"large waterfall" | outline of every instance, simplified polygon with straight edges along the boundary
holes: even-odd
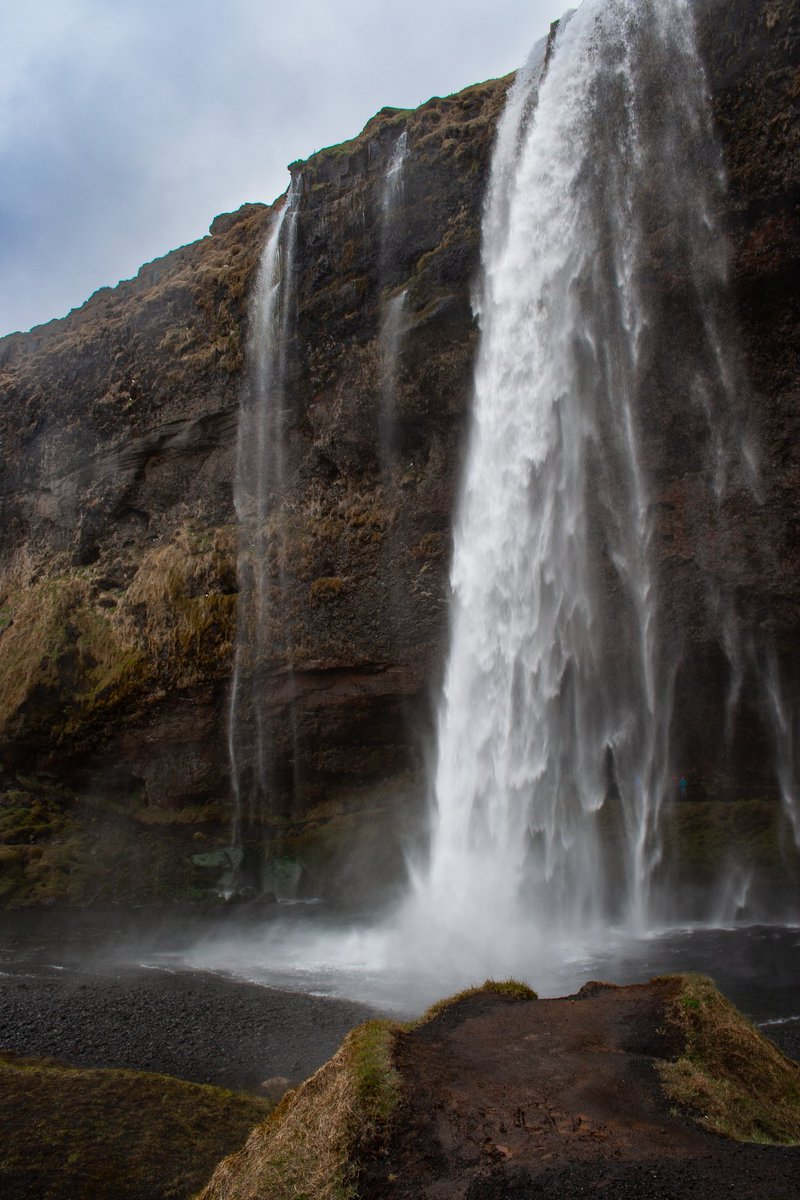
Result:
[[[722,179],[689,6],[684,0],[586,0],[519,74],[499,131],[484,224],[483,271],[473,425],[454,545],[451,647],[439,720],[429,862],[417,871],[406,917],[448,946],[467,944],[490,965],[513,929],[556,939],[613,923],[635,930],[648,928],[661,914],[654,884],[661,857],[660,809],[679,789],[671,746],[675,671],[683,634],[662,613],[645,448],[660,377],[681,395],[687,424],[700,431],[700,475],[708,494],[709,538],[728,487],[755,488],[753,463],[741,426],[742,381],[725,339],[726,248],[715,219]],[[665,282],[680,285],[685,335],[677,358],[661,292]],[[699,565],[707,604],[727,613],[712,572]],[[728,651],[734,674],[742,656],[741,635],[732,615]]]
[[[719,924],[746,915],[754,869],[734,837],[700,882],[681,872],[668,830],[700,809],[683,776],[698,712],[714,724],[702,741],[719,747],[719,763],[736,763],[736,741],[753,736],[764,761],[772,755],[791,864],[800,845],[795,726],[766,624],[741,611],[736,582],[740,552],[757,565],[770,559],[767,521],[761,521],[758,466],[747,428],[748,389],[730,311],[728,247],[719,220],[725,181],[688,0],[585,0],[534,51],[510,91],[497,135],[483,220],[482,269],[476,304],[480,328],[471,427],[454,535],[450,645],[439,712],[426,853],[412,858],[407,896],[381,923],[357,929],[270,926],[261,945],[272,978],[304,976],[316,986],[341,971],[352,981],[343,990],[430,997],[463,983],[509,973],[551,983],[588,953],[688,920]],[[280,619],[271,602],[276,567],[264,567],[275,518],[270,497],[281,488],[281,399],[293,225],[291,198],[274,227],[263,261],[255,335],[260,361],[242,417],[237,505],[242,525],[242,600],[231,728],[239,828],[267,789],[269,739],[249,667],[263,659]],[[380,373],[376,388],[383,483],[391,477],[398,348],[409,329],[402,287],[383,296]],[[405,139],[399,139],[382,185],[379,258],[387,263],[387,232],[401,208]],[[734,793],[735,766],[708,769],[715,801]],[[241,762],[237,714],[249,708],[257,739]],[[715,674],[703,698],[703,662],[691,648],[716,643]],[[740,513],[750,513],[748,534],[736,530]],[[790,900],[770,911],[786,920]]]

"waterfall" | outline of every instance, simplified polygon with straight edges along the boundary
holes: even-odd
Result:
[[[393,149],[391,157],[384,177],[382,195],[382,213],[383,217],[382,240],[385,241],[387,227],[403,197],[404,179],[404,169],[408,153],[408,140],[407,131],[403,130],[398,137]]]
[[[398,452],[397,437],[396,395],[399,356],[406,317],[406,291],[402,290],[385,302],[380,334],[381,370],[381,388],[378,421],[378,433],[381,470],[387,486],[391,486],[391,472]]]
[[[285,487],[286,361],[292,306],[292,275],[297,216],[298,184],[294,179],[285,202],[276,214],[260,262],[251,308],[250,334],[247,349],[248,375],[240,407],[234,497],[239,530],[237,637],[229,712],[228,739],[233,794],[232,873],[222,884],[227,891],[241,884],[258,888],[262,884],[260,864],[245,862],[247,834],[260,835],[273,788],[272,732],[268,710],[270,698],[265,687],[264,673],[286,642],[280,606],[272,601],[281,584],[283,523],[282,496]],[[284,689],[291,694],[291,677]]]
[[[384,296],[379,338],[380,358],[380,399],[378,411],[378,439],[381,471],[386,486],[391,487],[391,474],[397,453],[396,436],[396,395],[398,363],[406,316],[406,289]],[[408,155],[408,138],[405,130],[397,137],[382,183],[381,196],[380,245],[380,268],[381,282],[384,287],[397,269],[397,247],[401,245],[405,229],[404,210],[405,184],[404,171]]]
[[[429,863],[417,871],[408,910],[448,940],[483,946],[489,963],[497,941],[526,924],[551,938],[614,923],[642,930],[654,920],[653,880],[661,858],[660,811],[673,788],[671,750],[675,674],[682,650],[681,630],[664,624],[654,543],[653,507],[647,479],[648,410],[658,403],[658,378],[685,398],[687,424],[699,434],[690,447],[712,499],[748,474],[750,460],[741,433],[737,369],[724,344],[727,251],[714,217],[723,179],[687,0],[585,0],[518,76],[499,128],[484,221],[482,289],[478,305],[481,332],[470,443],[454,540],[451,643],[439,718]],[[652,283],[659,272],[681,288],[680,338],[660,284]]]
[[[773,760],[790,842],[800,847],[797,714],[763,615],[773,574],[767,512],[760,521],[758,462],[747,433],[748,391],[730,314],[729,251],[719,223],[725,181],[688,0],[585,0],[533,52],[511,88],[497,134],[482,228],[482,268],[476,307],[480,330],[470,434],[454,533],[450,643],[439,710],[427,853],[409,863],[410,886],[404,900],[376,921],[276,922],[221,962],[240,961],[248,979],[260,958],[267,980],[330,989],[387,1003],[429,1001],[466,984],[513,974],[552,992],[633,962],[649,969],[655,932],[680,924],[666,961],[685,950],[683,922],[726,923],[746,910],[756,869],[722,815],[724,855],[712,879],[702,844],[683,897],[668,842],[677,810],[693,829],[699,804],[675,796],[697,712],[714,726],[696,739],[705,749],[718,734],[721,761],[735,756],[737,738],[752,736]],[[279,583],[279,553],[269,575],[261,565],[279,541],[282,401],[294,220],[289,203],[277,218],[263,260],[251,352],[253,375],[243,404],[236,503],[242,525],[240,630],[231,714],[231,754],[237,799],[235,844],[269,788],[269,741],[254,671],[280,639],[280,617],[270,599],[270,578]],[[396,252],[407,146],[398,139],[381,184],[380,252],[383,293],[380,389],[384,479],[390,474],[399,351],[408,319]],[[703,701],[690,705],[703,683],[699,647],[721,666]],[[793,900],[779,895],[770,917],[786,921]],[[780,892],[767,865],[762,884]],[[753,843],[767,833],[755,817]]]

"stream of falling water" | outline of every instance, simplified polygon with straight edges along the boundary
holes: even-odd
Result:
[[[686,300],[694,334],[672,381],[706,423],[708,493],[719,499],[731,474],[747,469],[737,422],[737,371],[724,346],[719,317],[727,270],[726,248],[714,221],[722,176],[689,6],[684,0],[586,0],[518,79],[499,131],[484,225],[481,343],[476,375],[473,426],[454,544],[451,646],[439,720],[430,859],[416,874],[403,922],[446,946],[469,944],[470,957],[496,963],[498,944],[531,941],[557,942],[614,925],[642,932],[664,916],[655,909],[652,880],[661,856],[659,812],[670,787],[673,679],[681,650],[679,633],[662,628],[642,430],[664,330],[661,300],[650,282],[653,230],[676,277],[692,280]]]
[[[392,469],[395,464],[397,449],[396,393],[399,358],[406,316],[406,289],[384,297],[379,338],[380,354],[380,400],[378,408],[378,441],[381,472],[386,488],[392,487]],[[396,269],[397,247],[405,232],[404,209],[405,181],[405,168],[408,155],[408,136],[405,130],[398,136],[383,179],[381,194],[381,245],[380,249],[381,283]]]
[[[243,862],[245,832],[263,817],[271,787],[271,737],[260,672],[272,654],[281,617],[272,604],[275,559],[280,563],[283,556],[269,552],[281,537],[281,498],[284,481],[285,387],[286,357],[292,296],[292,268],[295,242],[298,192],[294,181],[284,204],[275,218],[261,258],[254,297],[247,357],[250,367],[246,392],[240,407],[234,499],[239,528],[237,639],[229,713],[228,738],[233,794],[231,873],[221,886],[228,891],[243,883],[257,887],[262,883]]]
[[[259,948],[275,977],[346,978],[346,995],[412,990],[429,998],[493,974],[540,980],[620,937],[634,939],[676,919],[655,886],[662,850],[661,805],[673,789],[672,735],[675,675],[684,649],[680,627],[666,624],[647,471],[650,410],[666,389],[693,428],[693,465],[715,530],[731,488],[757,493],[757,474],[740,419],[743,384],[726,336],[728,251],[715,217],[724,181],[688,0],[585,0],[519,72],[498,130],[483,226],[480,332],[471,436],[453,539],[451,642],[440,709],[427,858],[412,865],[408,897],[381,925],[366,929],[270,928]],[[714,575],[714,557],[695,547],[697,576],[731,665],[731,710],[747,672],[755,672],[789,817],[799,840],[791,726],[774,657],[756,650]],[[285,305],[277,266],[286,207],[265,254],[262,327],[275,330]],[[384,332],[401,328],[403,296],[386,307]],[[243,520],[263,484],[236,493]],[[678,307],[664,302],[664,273],[681,289]],[[263,445],[265,433],[252,415],[242,436]],[[735,915],[736,900],[706,913],[723,922]],[[253,570],[257,613],[268,606]],[[236,770],[239,818],[244,810],[244,789]],[[680,354],[670,323],[680,311]],[[257,529],[269,513],[257,505]],[[279,359],[268,369],[280,381]]]

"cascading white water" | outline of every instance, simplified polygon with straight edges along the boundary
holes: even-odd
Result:
[[[379,340],[380,352],[380,378],[381,390],[378,411],[378,439],[381,470],[385,480],[389,480],[396,451],[396,395],[398,363],[405,322],[406,290],[404,289],[383,299]],[[404,129],[397,138],[383,179],[381,192],[380,253],[381,281],[382,285],[396,267],[396,247],[402,238],[405,226],[403,218],[404,210],[405,168],[408,156],[408,136]]]
[[[404,184],[404,169],[408,154],[408,138],[407,131],[403,130],[398,136],[384,177],[382,195],[382,209],[383,223],[382,234],[385,241],[386,226],[391,219],[395,210],[402,200]]]
[[[381,469],[385,478],[389,479],[396,454],[396,394],[399,357],[406,318],[406,291],[402,290],[385,302],[380,334],[381,366],[381,389],[378,426],[378,438]]]
[[[691,12],[685,0],[585,0],[547,49],[518,78],[499,131],[484,227],[481,345],[476,375],[473,427],[454,545],[452,637],[440,717],[430,860],[417,874],[408,908],[449,936],[491,946],[525,923],[556,938],[612,921],[641,930],[652,920],[651,885],[660,854],[659,813],[670,784],[673,676],[680,649],[677,631],[661,628],[642,431],[665,316],[649,278],[653,231],[660,229],[675,269],[692,279],[694,335],[674,381],[706,421],[709,489],[718,493],[740,457],[727,428],[735,408],[735,372],[726,359],[715,317],[727,263],[713,215],[720,179],[703,76],[694,45]]]
[[[692,590],[685,611],[709,613],[729,665],[729,734],[732,738],[742,691],[751,686],[759,702],[795,840],[800,844],[793,723],[773,652],[750,633],[720,563],[735,560],[734,502],[758,492],[757,470],[740,419],[746,393],[731,345],[726,314],[727,250],[715,217],[723,179],[688,0],[586,0],[518,74],[499,127],[483,226],[483,269],[473,425],[455,534],[451,644],[440,714],[428,858],[414,866],[407,900],[377,925],[354,929],[273,923],[255,945],[224,942],[194,962],[251,974],[256,962],[269,980],[400,1004],[421,1004],[466,983],[511,973],[546,991],[575,986],[647,931],[680,915],[667,883],[657,887],[665,799],[673,792],[673,727],[677,669],[684,651],[680,584],[665,588],[665,572],[682,568],[661,560],[652,501],[686,470],[704,526],[682,531]],[[734,861],[723,886],[708,888],[707,919],[729,920],[746,896],[749,872]],[[264,258],[265,329],[279,326],[278,228]],[[384,311],[383,339],[391,367],[402,330],[403,294],[396,294]],[[386,253],[389,217],[400,193],[391,163],[382,195],[381,257]],[[242,436],[257,442],[253,415]],[[237,653],[237,690],[245,675]]]
[[[279,576],[282,554],[271,552],[281,539],[281,500],[285,470],[285,390],[286,356],[292,295],[292,268],[296,229],[298,186],[294,180],[284,204],[276,216],[262,255],[251,310],[251,324],[247,350],[249,369],[246,390],[240,406],[234,498],[239,528],[237,639],[229,713],[228,738],[234,804],[232,833],[233,879],[240,872],[245,828],[263,817],[270,790],[271,740],[260,674],[280,640],[281,615],[272,602],[276,567]]]

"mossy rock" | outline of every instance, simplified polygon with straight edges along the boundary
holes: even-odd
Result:
[[[403,1098],[403,1079],[396,1065],[397,1039],[414,1027],[386,1021],[370,1021],[350,1032],[335,1056],[297,1090],[288,1093],[275,1111],[251,1136],[242,1150],[221,1163],[198,1200],[344,1200],[356,1200],[363,1160],[384,1150]],[[536,999],[536,993],[523,984],[510,980],[489,982],[436,1004],[415,1025],[432,1020],[471,997],[490,996],[511,1003]]]
[[[538,993],[525,983],[514,979],[499,980],[487,979],[482,985],[467,988],[451,996],[435,1002],[426,1010],[418,1020],[409,1023],[405,1028],[415,1029],[428,1024],[448,1012],[467,1002],[479,997],[498,997],[503,1001],[511,1003],[525,1003],[538,1000]]]
[[[138,804],[136,799],[44,791],[30,794],[26,806],[18,804],[19,792],[0,794],[0,906],[23,907],[54,903],[77,907],[95,903],[135,903],[215,899],[216,875],[203,870],[197,860],[201,849],[213,855],[218,838],[228,837],[228,816],[225,806],[215,803],[168,811]]]
[[[317,1200],[352,1200],[356,1193],[356,1176],[359,1147],[381,1135],[400,1099],[400,1080],[392,1059],[397,1026],[385,1021],[373,1021],[352,1030],[335,1056],[298,1089],[287,1094],[273,1114],[253,1132],[243,1148],[220,1164],[197,1200]]]
[[[71,734],[92,715],[112,707],[139,688],[147,674],[146,664],[134,641],[112,623],[105,614],[93,606],[87,581],[75,573],[43,580],[8,597],[11,620],[2,635],[2,654],[0,658],[0,728],[9,736],[37,733],[58,741]]]
[[[286,821],[266,832],[266,841],[272,845],[274,858],[299,865],[296,874],[303,895],[325,897],[341,903],[357,905],[367,902],[372,907],[391,900],[407,883],[406,858],[409,849],[420,838],[424,816],[424,786],[418,778],[409,773],[367,787],[343,789],[311,808],[301,821]]]
[[[666,1012],[666,1027],[681,1048],[674,1061],[658,1064],[662,1085],[668,1097],[691,1115],[705,1128],[740,1141],[790,1145],[800,1144],[800,1067],[785,1056],[767,1039],[718,991],[711,980],[699,975],[668,977],[677,985]]]

